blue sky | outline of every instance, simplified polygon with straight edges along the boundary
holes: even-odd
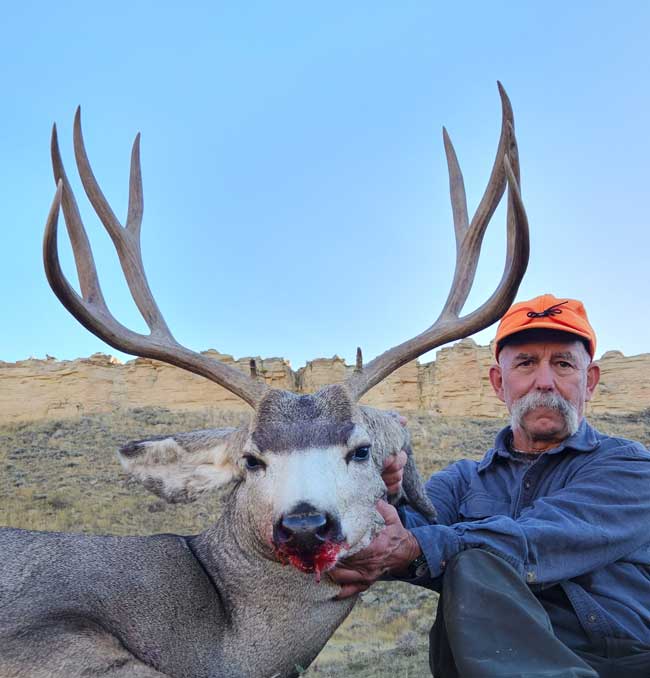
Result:
[[[82,328],[58,302],[46,283],[41,260],[42,230],[54,189],[49,159],[49,128],[57,121],[63,155],[92,242],[104,292],[116,317],[136,330],[145,328],[122,280],[115,255],[77,180],[71,138],[73,114],[80,103],[87,148],[96,176],[118,216],[126,214],[129,153],[135,133],[141,131],[145,205],[142,246],[149,283],[176,338],[194,351],[210,348],[236,355],[285,356],[296,369],[309,359],[337,354],[352,362],[358,344],[367,359],[427,328],[442,307],[451,281],[455,248],[441,129],[444,123],[453,139],[464,175],[471,215],[483,193],[496,149],[501,119],[496,79],[503,81],[513,103],[522,167],[522,189],[531,227],[531,261],[517,299],[548,292],[583,299],[599,336],[599,352],[617,348],[629,355],[650,351],[648,164],[650,157],[650,4],[646,2],[360,2],[353,3],[119,2],[12,3],[4,7],[0,30],[0,77],[5,95],[0,112],[2,291],[1,361],[51,355],[64,360],[113,350]],[[505,245],[505,214],[501,209],[493,216],[468,309],[489,297],[501,276]],[[68,277],[77,281],[66,237],[60,239]],[[475,337],[485,344],[495,335],[492,327]]]

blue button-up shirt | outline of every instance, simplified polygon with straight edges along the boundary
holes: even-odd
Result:
[[[508,449],[512,431],[508,426],[498,434],[494,445],[480,462],[462,459],[431,477],[425,488],[438,513],[438,524],[428,525],[423,517],[407,508],[401,517],[417,539],[426,558],[432,580],[420,582],[436,587],[448,561],[462,549],[479,547],[500,555],[522,575],[543,604],[559,636],[571,645],[601,643],[605,637],[632,638],[650,645],[650,452],[637,442],[602,435],[583,420],[577,432],[557,447],[540,455],[534,463],[518,460]]]

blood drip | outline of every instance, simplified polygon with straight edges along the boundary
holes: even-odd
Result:
[[[343,548],[347,548],[347,544],[341,543],[328,542],[316,551],[311,553],[307,553],[296,551],[291,551],[286,548],[276,551],[280,561],[283,565],[290,564],[300,571],[307,573],[315,573],[315,579],[318,584],[321,580],[321,573],[331,568],[335,564],[338,555]]]

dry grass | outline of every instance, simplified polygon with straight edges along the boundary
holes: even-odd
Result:
[[[150,408],[69,420],[0,427],[0,524],[29,529],[124,535],[163,532],[196,533],[216,519],[220,509],[220,496],[213,496],[187,506],[169,506],[128,479],[115,459],[114,450],[129,440],[199,428],[238,425],[245,421],[244,415],[216,413],[178,413]],[[309,676],[353,676],[360,678],[383,676],[428,676],[427,633],[435,615],[436,595],[428,591],[397,583],[379,583],[366,594],[314,663],[305,673]],[[504,423],[500,420],[453,419],[414,411],[408,415],[418,464],[424,477],[461,457],[480,458],[490,446],[495,434]],[[592,417],[592,421],[601,431],[638,440],[650,447],[650,410],[634,415]]]
[[[179,414],[157,409],[142,409],[70,420],[8,426],[0,428],[0,524],[36,530],[61,530],[87,533],[144,534],[173,531],[183,533],[197,532],[218,516],[220,505],[219,496],[213,496],[191,505],[171,507],[147,492],[124,474],[115,456],[115,450],[129,440],[199,428],[242,424],[243,418],[235,414],[217,417],[213,414]]]

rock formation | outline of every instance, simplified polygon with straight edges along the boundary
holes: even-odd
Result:
[[[0,362],[0,423],[66,418],[87,414],[139,407],[155,406],[178,410],[220,409],[245,411],[249,407],[236,397],[210,381],[157,361],[139,358],[123,364],[108,354],[96,354],[90,357],[69,361],[59,361],[49,356],[45,359],[30,359],[13,363]],[[439,350],[434,361],[422,364],[415,361],[402,367],[366,395],[363,402],[379,408],[402,410],[425,410],[449,416],[494,417],[504,416],[504,408],[494,395],[488,380],[488,369],[493,358],[490,347],[477,345],[472,339],[465,339],[450,347]],[[650,408],[650,354],[627,357],[616,351],[609,351],[600,358],[601,383],[589,408],[594,413],[628,413]],[[316,359],[294,373],[287,361],[281,358],[256,359],[258,373],[270,386],[307,393],[329,383],[340,381],[352,370],[340,357]],[[249,357],[238,360],[211,350],[205,353],[244,370],[249,370]]]

